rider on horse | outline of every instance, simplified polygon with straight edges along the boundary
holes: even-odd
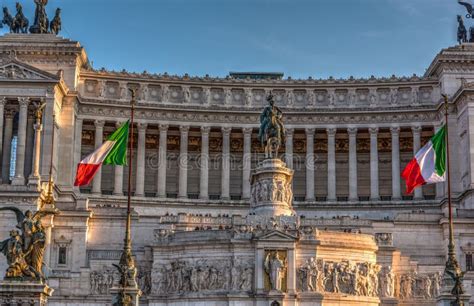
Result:
[[[285,137],[285,133],[282,121],[282,116],[283,114],[279,107],[274,105],[273,95],[271,93],[267,98],[269,105],[266,106],[260,116],[260,123],[261,123],[258,137],[261,143],[265,148],[265,154],[267,158],[273,158],[278,152],[279,148],[283,142]]]

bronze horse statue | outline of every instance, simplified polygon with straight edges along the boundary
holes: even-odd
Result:
[[[274,105],[273,96],[271,93],[267,98],[269,105],[266,106],[260,116],[260,123],[261,123],[258,137],[262,145],[265,149],[265,158],[273,158],[277,157],[278,152],[281,145],[285,137],[285,133],[282,121],[282,111],[278,107]]]
[[[11,32],[16,33],[27,33],[28,31],[28,27],[29,23],[28,19],[24,16],[23,11],[21,4],[17,2],[16,5],[17,13],[13,20],[11,27]]]
[[[3,25],[7,25],[9,28],[11,33],[13,32],[12,27],[14,19],[10,13],[7,7],[3,7],[3,12],[4,16],[2,21],[1,22],[3,28]]]
[[[464,25],[463,19],[462,19],[461,15],[458,15],[457,18],[458,24],[457,39],[459,44],[465,43],[468,41],[467,36],[467,31]]]

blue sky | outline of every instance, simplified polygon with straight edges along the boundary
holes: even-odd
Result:
[[[281,72],[294,78],[306,78],[348,77],[352,75],[358,77],[422,74],[436,54],[443,48],[456,44],[456,14],[466,15],[456,0],[79,0],[49,0],[48,12],[51,18],[57,5],[63,9],[63,36],[82,42],[95,68],[104,67],[111,70],[126,69],[130,71],[179,74],[225,76],[231,71],[250,71]],[[25,13],[32,21],[34,13],[34,1],[18,0],[23,3]],[[14,1],[1,1],[14,12]],[[466,26],[474,25],[474,21],[466,20]]]

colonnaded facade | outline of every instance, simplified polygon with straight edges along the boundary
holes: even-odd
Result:
[[[474,273],[472,257],[474,252],[474,44],[466,43],[441,50],[423,76],[354,79],[291,79],[275,73],[232,73],[226,78],[201,77],[97,70],[91,67],[85,50],[79,43],[50,34],[8,34],[0,37],[0,133],[1,170],[0,205],[35,210],[40,186],[49,179],[48,171],[52,160],[57,208],[62,212],[47,224],[46,272],[49,286],[56,290],[48,302],[52,305],[107,305],[111,300],[110,290],[119,279],[112,264],[118,262],[123,244],[128,167],[103,166],[91,185],[80,189],[73,186],[76,164],[102,143],[130,114],[130,88],[137,88],[134,170],[132,181],[132,235],[142,305],[398,305],[434,305],[439,294],[447,249],[448,231],[446,189],[443,184],[425,186],[406,196],[400,172],[417,151],[445,121],[441,93],[450,95],[449,114],[452,192],[455,209],[455,239],[457,256],[465,273],[465,286],[469,292]],[[276,105],[283,109],[286,139],[279,153],[285,163],[266,166],[263,151],[257,138],[260,113],[270,92],[274,95]],[[260,203],[280,202],[292,208],[288,213],[271,217],[257,213],[250,206]],[[0,240],[17,224],[10,212],[1,212]],[[35,117],[35,108],[42,102],[47,103],[39,124]],[[264,174],[255,169],[271,169],[270,184]],[[7,268],[3,256],[0,260],[0,270]]]

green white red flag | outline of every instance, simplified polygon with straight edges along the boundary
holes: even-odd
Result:
[[[409,195],[415,188],[426,184],[442,182],[446,180],[446,126],[443,126],[430,140],[426,145],[417,152],[414,158],[410,161],[400,175],[406,180],[406,191]]]
[[[102,164],[123,165],[127,165],[127,151],[129,128],[129,120],[121,126],[98,148],[93,152],[85,157],[78,165],[74,186],[82,186],[90,183]]]

